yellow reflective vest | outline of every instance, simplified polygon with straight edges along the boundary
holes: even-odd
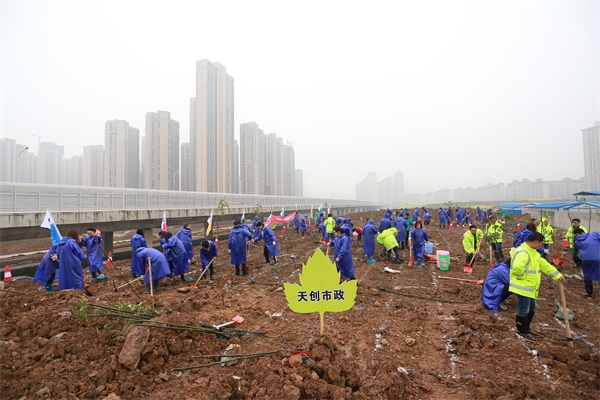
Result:
[[[393,227],[385,230],[377,236],[376,242],[384,246],[387,251],[393,248],[398,246],[398,243],[395,237],[398,233],[397,228]]]
[[[554,234],[554,230],[552,226],[548,223],[548,218],[544,217],[541,224],[538,228],[538,230],[544,237],[544,244],[552,245],[554,242],[553,243]]]
[[[497,221],[496,221],[492,224],[488,224],[486,231],[487,239],[488,243],[502,243],[503,232],[503,228],[501,223]]]
[[[468,230],[464,233],[462,242],[465,252],[472,255],[475,251],[479,251],[481,242],[483,237],[483,233],[481,229],[477,229],[474,236],[470,230]],[[476,246],[474,245],[476,240]]]
[[[569,245],[569,246],[572,250],[574,246],[574,238],[575,236],[573,232],[574,228],[572,225],[567,231],[566,233],[566,237],[568,241]],[[583,230],[584,232],[588,232],[588,231],[584,226],[580,225],[579,228]]]
[[[328,217],[323,223],[326,229],[326,233],[333,233],[333,229],[336,225],[335,221],[333,217]]]
[[[557,269],[544,259],[541,256],[536,249],[531,248],[526,242],[517,248],[511,260],[510,276],[509,291],[529,298],[537,298],[541,279],[542,272],[557,281],[562,275]]]

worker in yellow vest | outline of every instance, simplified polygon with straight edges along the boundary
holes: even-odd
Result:
[[[581,220],[577,218],[573,218],[571,227],[567,231],[565,236],[568,241],[569,247],[571,251],[572,257],[576,267],[581,269],[582,264],[582,260],[579,254],[578,249],[574,245],[574,239],[575,237],[574,230],[578,228],[583,230],[585,234],[589,231],[586,228],[580,224]]]

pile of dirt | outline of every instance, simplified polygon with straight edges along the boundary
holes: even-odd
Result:
[[[572,348],[567,346],[564,322],[555,318],[559,288],[548,289],[549,278],[543,278],[533,329],[542,333],[544,338],[532,344],[516,336],[514,328],[516,299],[509,298],[508,309],[493,315],[480,305],[481,285],[468,281],[438,279],[440,276],[481,280],[489,269],[487,260],[476,260],[473,274],[463,273],[464,255],[461,242],[466,226],[443,230],[432,224],[426,227],[435,249],[449,250],[452,259],[449,271],[440,271],[432,261],[424,267],[385,263],[381,258],[374,264],[366,264],[361,245],[355,242],[352,248],[358,287],[355,307],[343,313],[325,313],[325,333],[320,335],[319,314],[297,314],[288,309],[281,283],[298,283],[302,266],[319,246],[317,232],[304,237],[290,229],[276,231],[281,251],[279,266],[265,265],[261,246],[251,247],[249,276],[235,276],[222,240],[215,281],[201,280],[197,288],[190,288],[194,282],[167,281],[151,301],[140,283],[114,290],[125,282],[118,270],[129,276],[129,263],[120,260],[106,271],[107,279],[88,286],[94,296],[85,298],[79,290],[47,293],[29,279],[8,283],[0,295],[2,322],[0,329],[0,392],[3,398],[125,399],[152,398],[222,399],[231,398],[289,399],[456,398],[555,398],[588,399],[600,396],[599,361],[598,294],[592,299],[582,297],[583,282],[573,277],[565,283],[566,299],[576,318],[570,323],[574,339]],[[219,356],[232,344],[235,352],[255,355],[225,364]],[[227,326],[220,334],[209,326],[231,320],[236,314],[245,317],[244,323]],[[370,216],[378,223],[384,211],[347,215],[360,224]],[[511,218],[504,239],[506,255],[511,242],[516,217]],[[563,272],[579,274],[566,251]],[[301,358],[292,363],[292,352],[301,350],[311,355]],[[115,315],[114,309],[133,311],[144,316]],[[126,361],[124,347],[134,356]],[[194,266],[190,278],[200,276]],[[386,266],[401,273],[383,272]],[[402,258],[409,258],[408,251],[401,251]]]

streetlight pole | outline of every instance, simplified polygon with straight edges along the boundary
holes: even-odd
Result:
[[[18,164],[20,157],[23,153],[29,149],[29,148],[27,145],[25,148],[20,151],[17,155],[14,165],[13,172],[13,181],[16,182],[17,182],[17,170]]]
[[[176,171],[172,174],[172,181],[175,181],[175,175],[180,173],[180,171],[178,170]],[[175,184],[173,184],[173,190],[181,191],[179,190],[181,190],[180,185],[180,184],[177,185],[177,189],[175,189]],[[181,179],[181,174],[180,177]]]

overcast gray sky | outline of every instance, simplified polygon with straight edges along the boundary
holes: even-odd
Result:
[[[409,191],[418,192],[512,181],[523,178],[547,180],[584,177],[581,130],[600,120],[600,1],[300,1],[39,1],[1,1],[2,40],[1,135],[37,149],[38,135],[65,146],[66,156],[81,154],[84,144],[103,144],[104,122],[123,118],[143,133],[145,113],[166,110],[180,123],[180,141],[189,142],[189,98],[195,95],[195,61],[205,58],[223,64],[235,81],[235,137],[239,138],[239,123],[254,121],[267,133],[273,133],[294,145],[297,168],[303,169],[309,196],[354,195],[354,185],[374,170],[380,180],[399,170],[404,172]]]

